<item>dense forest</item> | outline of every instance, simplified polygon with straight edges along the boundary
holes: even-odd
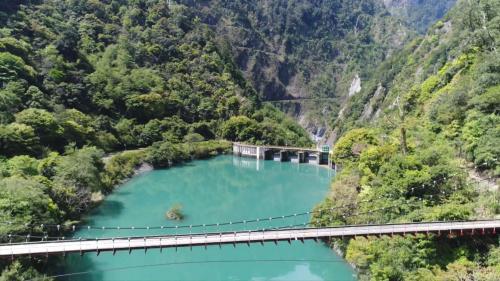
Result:
[[[374,79],[365,84],[365,89],[350,99],[344,110],[344,116],[334,121],[342,136],[335,145],[334,160],[342,168],[332,185],[332,193],[320,206],[350,205],[331,214],[322,214],[312,220],[316,224],[329,225],[377,222],[381,223],[392,222],[481,219],[498,217],[500,213],[498,186],[500,150],[500,87],[500,58],[498,51],[500,40],[500,2],[496,0],[464,1],[459,2],[447,16],[433,25],[424,37],[413,40],[407,46],[378,67]],[[359,271],[361,280],[500,280],[500,251],[498,237],[473,238],[456,236],[451,238],[419,235],[415,237],[405,237],[332,241],[330,245],[340,251]]]
[[[382,2],[373,0],[351,1],[330,0],[312,1],[295,0],[289,1],[246,1],[242,0],[232,1],[222,0],[194,1],[184,0],[180,2],[197,6],[200,19],[216,30],[220,39],[230,43],[225,45],[225,52],[233,56],[236,63],[257,91],[265,100],[334,98],[328,103],[314,100],[282,107],[285,111],[293,114],[310,133],[328,126],[329,116],[336,115],[341,104],[347,95],[351,81],[357,74],[366,76],[370,75],[369,68],[376,65],[384,59],[387,54],[400,47],[408,38],[411,32],[405,27],[400,27],[397,20],[388,13]],[[298,112],[293,113],[293,107],[298,107]]]
[[[351,89],[353,81],[365,80],[372,77],[375,67],[400,48],[408,41],[443,15],[455,0],[438,1],[430,0],[421,1],[395,0],[365,0],[351,1],[331,0],[309,1],[299,0],[277,1],[258,0],[254,1],[236,0],[207,0],[201,1],[179,0],[189,5],[196,5],[200,19],[216,30],[222,40],[229,42],[225,47],[226,52],[231,54],[245,76],[266,101],[295,99],[295,101],[276,103],[284,111],[295,117],[308,131],[322,137],[331,126],[331,116],[337,116],[346,98],[354,93]],[[413,15],[411,19],[406,15]]]
[[[50,235],[50,231],[39,226],[40,222],[64,225],[75,222],[100,198],[133,172],[135,165],[146,161],[157,167],[167,167],[183,161],[226,151],[231,147],[222,139],[260,143],[308,146],[312,144],[307,133],[292,120],[269,105],[262,105],[260,96],[244,78],[233,62],[214,39],[214,32],[197,17],[190,8],[182,5],[168,5],[166,1],[131,1],[56,0],[38,1],[0,1],[0,222],[0,234],[3,242],[11,241],[12,237]],[[37,273],[24,267],[31,263],[27,260],[7,268],[0,280],[18,280],[29,279]],[[105,153],[130,150],[104,163]],[[43,267],[43,263],[31,262],[38,267]],[[2,268],[8,265],[2,260]]]

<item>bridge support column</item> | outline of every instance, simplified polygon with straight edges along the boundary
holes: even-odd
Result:
[[[283,150],[281,151],[280,152],[280,161],[283,162],[288,161],[289,159],[289,155],[288,151]]]
[[[329,158],[329,153],[321,152],[319,154],[318,164],[320,165],[324,165],[328,164]]]
[[[305,152],[300,151],[299,153],[298,151],[298,162],[301,163],[305,163],[306,161],[306,156]]]
[[[274,156],[274,154],[272,150],[268,149],[264,149],[264,160],[273,160]]]
[[[239,156],[241,156],[241,147],[239,145],[233,144],[233,154]]]

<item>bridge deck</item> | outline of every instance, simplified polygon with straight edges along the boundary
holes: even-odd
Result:
[[[255,148],[260,147],[264,149],[274,149],[279,150],[296,151],[315,152],[321,152],[321,151],[315,148],[292,147],[290,146],[282,146],[262,145],[255,145],[239,143],[234,143],[234,145],[244,147],[250,147]]]
[[[318,238],[380,235],[426,233],[457,231],[463,230],[480,234],[486,231],[496,233],[496,228],[500,228],[500,220],[487,220],[483,221],[443,222],[401,224],[351,226],[324,228],[312,228],[237,232],[213,233],[172,236],[157,236],[88,240],[67,240],[47,242],[37,242],[17,244],[1,244],[0,249],[0,257],[11,257],[23,255],[39,255],[78,252],[95,252],[140,249],[170,247],[178,247],[201,246],[222,244],[255,243],[272,241],[314,239]]]

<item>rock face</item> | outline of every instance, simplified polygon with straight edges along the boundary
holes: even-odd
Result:
[[[143,163],[135,170],[134,175],[138,175],[154,170],[154,167],[151,165],[147,163]]]
[[[374,114],[374,110],[376,109],[378,104],[380,103],[384,96],[385,92],[385,89],[380,82],[374,94],[369,103],[365,104],[365,107],[362,114],[361,119],[363,121],[368,121],[373,118],[371,117],[376,117],[377,115],[378,114]]]
[[[361,80],[358,74],[357,73],[355,77],[353,80],[349,89],[349,93],[348,96],[351,97],[360,92],[361,90]]]

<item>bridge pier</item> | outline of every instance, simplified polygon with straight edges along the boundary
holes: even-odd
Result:
[[[289,160],[289,155],[288,151],[284,150],[281,150],[280,153],[280,162],[284,162]]]
[[[306,161],[306,153],[302,151],[298,152],[298,162],[301,163],[305,163]]]
[[[319,165],[319,161],[317,153],[309,153],[306,158],[307,163],[309,163]]]
[[[329,163],[329,153],[324,152],[320,152],[319,155],[318,164],[321,165],[325,165]]]
[[[274,152],[272,150],[268,150],[268,149],[264,151],[264,160],[273,160],[274,156]]]

